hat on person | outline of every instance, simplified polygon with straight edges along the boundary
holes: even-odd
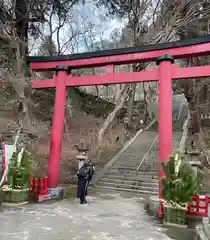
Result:
[[[83,160],[87,160],[89,158],[85,155],[78,155],[77,154],[76,159]]]

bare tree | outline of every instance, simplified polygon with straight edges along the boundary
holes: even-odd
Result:
[[[123,32],[122,40],[127,42],[127,46],[139,46],[145,44],[153,44],[163,42],[167,42],[175,39],[179,39],[179,34],[182,29],[183,28],[187,29],[187,27],[199,18],[206,18],[210,13],[210,7],[206,5],[201,7],[201,1],[193,1],[193,5],[191,0],[186,1],[178,0],[173,2],[166,0],[157,1],[147,0],[122,1],[116,0],[99,0],[98,3],[104,5],[107,9],[109,14],[127,18],[127,24]],[[120,107],[124,107],[122,103],[118,101],[120,105],[116,105],[114,110],[106,120],[104,124],[100,129],[98,138],[99,140],[99,145],[102,144],[102,139],[105,132],[106,132],[119,111]],[[119,97],[125,101],[129,96],[131,103],[135,92],[135,87],[131,87],[132,91],[125,91],[123,88]],[[143,66],[133,65],[133,71],[141,71],[149,65],[145,64]],[[150,87],[149,89],[149,93],[153,92],[155,90]],[[150,100],[152,99],[151,94],[147,94]],[[187,8],[191,2],[190,10]],[[130,106],[128,111],[132,111]],[[132,113],[129,113],[129,117],[131,117]]]
[[[16,112],[19,126],[24,128],[27,132],[33,132],[31,122],[31,108],[32,104],[31,97],[31,89],[29,83],[30,82],[28,77],[26,76],[25,71],[25,59],[22,55],[22,53],[21,49],[23,49],[22,44],[24,47],[25,43],[21,41],[20,43],[19,38],[16,34],[16,33],[11,34],[13,33],[8,34],[6,31],[1,31],[4,32],[4,37],[6,38],[7,36],[7,41],[9,42],[13,42],[13,40],[17,39],[16,44],[14,42],[12,50],[13,49],[14,50],[13,57],[13,63],[9,69],[8,70],[6,76],[7,80],[13,85],[17,95],[17,100],[16,102],[17,110]]]
[[[67,19],[66,16],[69,16],[69,12],[72,7],[80,1],[74,0],[75,1],[68,0],[64,1],[56,0],[33,1],[20,0],[12,1],[9,0],[0,2],[0,34],[1,56],[1,65],[7,73],[7,78],[13,85],[18,97],[15,102],[16,109],[15,111],[18,116],[18,122],[26,131],[32,132],[33,130],[31,122],[31,110],[33,103],[31,99],[32,92],[30,85],[30,80],[28,76],[29,71],[27,70],[26,57],[29,51],[29,38],[33,38],[35,42],[42,34],[40,26],[47,23],[51,16],[58,19],[58,26],[56,29],[57,36],[59,35],[60,31]],[[59,52],[61,47],[60,41],[61,37],[57,37],[58,42]],[[47,41],[51,43],[52,39],[49,34]],[[51,53],[51,50],[48,48]]]

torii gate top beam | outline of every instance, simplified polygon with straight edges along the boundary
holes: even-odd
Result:
[[[119,65],[122,64],[128,64],[142,62],[153,61],[159,56],[164,54],[168,54],[172,55],[176,59],[186,58],[194,56],[201,56],[210,55],[210,34],[202,37],[193,39],[186,41],[180,41],[150,45],[139,47],[124,48],[94,52],[90,52],[78,54],[58,56],[32,56],[27,59],[30,64],[30,69],[36,71],[42,71],[55,70],[56,66],[61,65],[70,67],[72,69],[76,69],[84,67],[88,68],[95,67],[105,66],[109,64]]]

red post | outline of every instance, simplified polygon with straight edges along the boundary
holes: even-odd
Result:
[[[40,194],[42,186],[41,178],[38,178],[37,181],[37,194]]]
[[[31,180],[30,187],[30,191],[33,192],[34,192],[35,189],[36,191],[36,179],[34,176]]]
[[[50,152],[48,167],[49,188],[56,188],[57,186],[59,173],[60,165],[60,156],[61,152],[62,142],[64,123],[65,112],[66,96],[66,78],[68,74],[68,67],[62,66],[58,66],[56,69],[57,74],[56,81],[56,91],[54,109],[53,120],[51,137]]]
[[[3,175],[5,170],[6,172],[6,158],[5,147],[5,143],[3,140],[1,144],[2,146],[2,171]],[[4,183],[5,185],[7,178],[6,180],[6,176],[5,174]]]
[[[42,187],[41,194],[47,194],[48,192],[48,178],[46,177],[45,176],[42,180]]]
[[[156,62],[159,66],[159,72],[158,93],[159,91],[158,100],[158,116],[159,138],[159,198],[162,199],[161,177],[164,177],[164,173],[160,163],[162,162],[166,163],[169,157],[172,152],[172,65],[174,61],[173,56],[165,54],[157,58]],[[163,206],[161,200],[160,202],[159,215],[161,218],[163,215]]]

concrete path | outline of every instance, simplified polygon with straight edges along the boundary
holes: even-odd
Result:
[[[64,200],[57,202],[38,204],[32,205],[28,205],[14,209],[4,209],[0,214],[0,240],[20,240],[55,240],[59,239],[66,240],[139,240],[164,240],[171,239],[166,234],[166,229],[164,230],[152,217],[148,216],[144,209],[142,200],[138,198],[132,197],[126,198],[119,195],[111,194],[109,196],[101,194],[93,197],[89,197],[89,204],[85,205],[80,205],[77,200],[71,201]],[[186,236],[184,239],[187,240]]]

